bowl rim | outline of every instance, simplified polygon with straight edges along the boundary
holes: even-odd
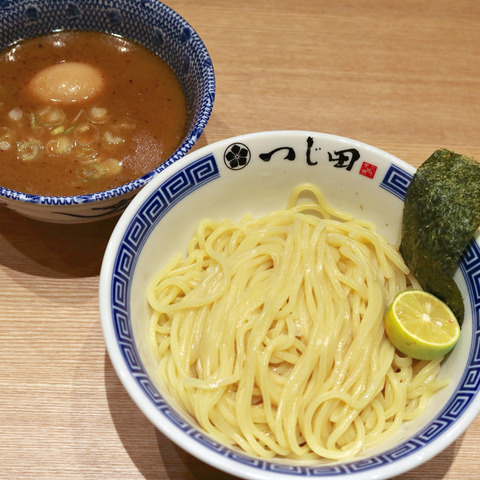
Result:
[[[198,108],[199,114],[196,120],[185,133],[182,141],[168,158],[154,169],[137,178],[116,187],[89,194],[71,195],[53,195],[31,194],[25,192],[4,187],[0,185],[0,199],[19,202],[34,205],[80,205],[110,199],[133,192],[141,188],[151,181],[151,179],[170,165],[186,155],[193,147],[204,131],[212,113],[216,87],[216,81],[214,69],[210,54],[202,38],[185,18],[173,9],[164,3],[159,1],[157,7],[168,13],[184,29],[188,29],[191,34],[190,41],[195,42],[195,48],[198,52],[201,59],[202,69],[209,71],[209,75],[203,75],[205,83],[202,89],[201,101]],[[82,27],[74,29],[82,32]],[[29,4],[31,3],[23,0],[23,3]],[[52,32],[58,30],[52,29]]]
[[[108,243],[101,269],[99,287],[99,301],[102,330],[108,353],[115,370],[125,388],[136,404],[150,421],[154,425],[172,441],[193,456],[224,472],[244,478],[261,480],[272,479],[276,480],[306,476],[292,470],[290,474],[284,470],[276,472],[271,470],[263,471],[237,459],[243,456],[253,458],[241,452],[236,455],[223,456],[204,445],[198,439],[194,440],[172,423],[163,421],[158,409],[139,387],[120,350],[112,322],[110,299],[112,286],[111,279],[117,252],[116,247],[121,243],[124,233],[137,213],[139,208],[163,182],[180,171],[191,162],[201,158],[212,151],[235,142],[247,141],[257,137],[266,137],[282,135],[313,135],[345,141],[375,152],[411,174],[416,171],[415,167],[385,151],[362,142],[332,134],[300,130],[273,130],[261,132],[249,133],[218,141],[188,154],[143,189],[132,201],[118,221]],[[375,466],[376,470],[355,468],[362,463],[367,464],[372,458],[380,456],[389,450],[368,456],[344,461],[318,464],[318,468],[331,467],[334,471],[336,465],[350,465],[348,473],[319,474],[318,477],[344,479],[347,475],[357,480],[384,479],[403,473],[417,467],[440,453],[458,438],[468,427],[480,411],[480,397],[478,390],[460,417],[447,428],[445,432],[432,441],[422,445],[420,449],[383,465]],[[272,458],[272,464],[278,465],[283,462]],[[469,358],[473,355],[471,342]],[[458,384],[464,381],[465,371]],[[480,252],[480,241],[478,247]]]

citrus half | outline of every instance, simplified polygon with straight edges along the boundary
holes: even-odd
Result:
[[[445,355],[454,347],[460,337],[460,327],[457,320],[449,307],[442,301],[430,293],[420,290],[413,289],[403,291],[396,295],[385,314],[385,327],[387,335],[394,346],[401,352],[416,359],[429,360]]]

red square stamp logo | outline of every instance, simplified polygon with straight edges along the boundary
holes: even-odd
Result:
[[[364,161],[360,169],[360,174],[369,178],[372,179],[374,178],[377,168],[378,167],[374,165]]]

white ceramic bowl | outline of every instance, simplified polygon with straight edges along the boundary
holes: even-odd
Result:
[[[442,366],[440,377],[451,379],[451,383],[432,398],[426,413],[417,420],[406,423],[392,439],[358,458],[345,462],[321,462],[306,465],[289,461],[261,460],[220,444],[207,436],[183,413],[175,410],[156,373],[154,360],[147,344],[148,309],[145,298],[146,287],[153,274],[189,240],[197,223],[205,217],[238,219],[247,212],[260,215],[285,206],[290,192],[298,183],[308,181],[319,185],[330,203],[355,215],[375,222],[380,230],[395,246],[399,244],[404,194],[415,169],[384,151],[347,138],[311,132],[286,131],[257,133],[224,140],[191,153],[162,172],[139,193],[119,220],[106,250],[100,278],[100,313],[106,345],[112,362],[122,382],[134,401],[155,426],[180,447],[212,466],[241,478],[261,480],[320,477],[324,479],[382,479],[392,477],[415,467],[439,454],[465,430],[480,410],[480,239],[473,240],[467,249],[455,278],[465,299],[466,314],[460,341]]]
[[[2,187],[0,178],[0,204],[29,217],[48,222],[63,223],[81,223],[104,219],[118,214],[123,211],[133,196],[160,171],[186,154],[194,145],[202,133],[210,117],[215,95],[215,77],[212,63],[205,45],[193,28],[180,15],[158,0],[147,0],[140,2],[136,0],[83,0],[77,3],[66,0],[17,0],[0,2],[0,51],[19,40],[47,34],[55,30],[78,30],[97,31],[115,34],[137,42],[158,55],[172,68],[184,89],[188,107],[188,116],[186,132],[178,148],[165,163],[141,177],[119,187],[89,195],[69,196],[54,196],[32,195]]]

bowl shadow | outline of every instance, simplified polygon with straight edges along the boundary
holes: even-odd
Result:
[[[178,480],[198,480],[202,479],[217,480],[232,480],[236,478],[220,471],[206,464],[179,448],[158,430],[144,415],[134,403],[119,380],[106,351],[105,356],[105,386],[110,414],[118,435],[126,451],[134,464],[146,480],[158,480],[168,478]]]
[[[134,403],[119,380],[106,351],[105,356],[105,385],[110,413],[118,435],[125,449],[132,461],[146,480],[158,480],[168,478],[178,480],[233,480],[237,478],[214,468],[204,463],[183,450],[172,442],[149,421]],[[460,447],[464,436],[460,437],[436,457],[424,464],[410,471],[398,476],[392,477],[391,480],[416,480],[422,478],[440,480],[446,477]]]
[[[427,462],[401,475],[393,477],[389,480],[417,480],[421,479],[436,480],[440,480],[447,477],[450,467],[454,461],[458,450],[460,449],[463,437],[463,434],[453,442],[449,447]]]
[[[118,216],[96,222],[81,224],[59,224],[43,222],[25,217],[7,208],[0,207],[0,225],[4,225],[1,234],[4,238],[6,244],[0,256],[0,264],[11,269],[34,275],[40,275],[50,277],[85,277],[94,276],[99,274],[104,251],[115,224],[118,220]]]

